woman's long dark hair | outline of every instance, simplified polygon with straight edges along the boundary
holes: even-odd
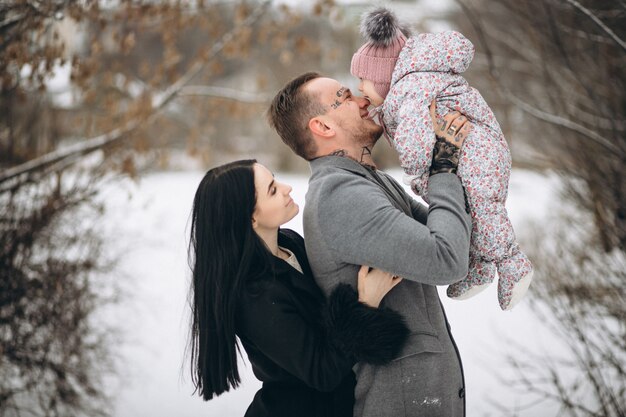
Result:
[[[237,302],[247,280],[256,274],[265,272],[258,269],[270,266],[270,252],[252,228],[252,218],[256,202],[253,166],[256,160],[241,160],[217,167],[207,172],[199,185],[194,198],[189,249],[189,262],[193,273],[190,292],[191,316],[190,346],[192,379],[197,392],[206,400],[238,386],[240,382],[237,364],[237,353],[240,349],[235,336],[235,317]]]

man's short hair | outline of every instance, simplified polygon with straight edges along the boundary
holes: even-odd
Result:
[[[295,78],[288,83],[276,94],[268,110],[267,115],[270,126],[275,129],[282,140],[287,145],[298,155],[307,160],[313,159],[317,151],[317,147],[314,141],[308,126],[309,119],[327,112],[317,97],[305,92],[302,87],[307,82],[322,76],[315,72],[308,72]]]

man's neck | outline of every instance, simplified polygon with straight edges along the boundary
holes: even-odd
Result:
[[[372,158],[371,148],[366,146],[359,149],[361,151],[354,150],[351,152],[345,149],[338,149],[328,154],[331,155],[345,157],[352,159],[364,166],[374,169],[376,169],[376,166]]]

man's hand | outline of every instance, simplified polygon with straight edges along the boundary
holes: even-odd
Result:
[[[439,121],[435,113],[435,100],[430,105],[430,112],[436,137],[436,142],[433,151],[433,156],[430,171],[430,176],[440,173],[456,173],[458,166],[460,150],[463,143],[471,129],[471,123],[468,122],[466,117],[455,111],[450,113]]]
[[[430,108],[430,112],[433,124],[433,128],[437,137],[439,137],[456,146],[460,149],[465,139],[471,130],[472,124],[467,119],[467,118],[457,111],[452,112],[443,117],[443,119],[439,119],[436,114],[436,108],[435,101],[432,101]]]

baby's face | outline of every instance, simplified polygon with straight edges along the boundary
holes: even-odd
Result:
[[[377,107],[383,103],[384,99],[375,91],[374,87],[374,83],[370,80],[360,79],[359,90],[363,96],[369,100],[371,104]]]

